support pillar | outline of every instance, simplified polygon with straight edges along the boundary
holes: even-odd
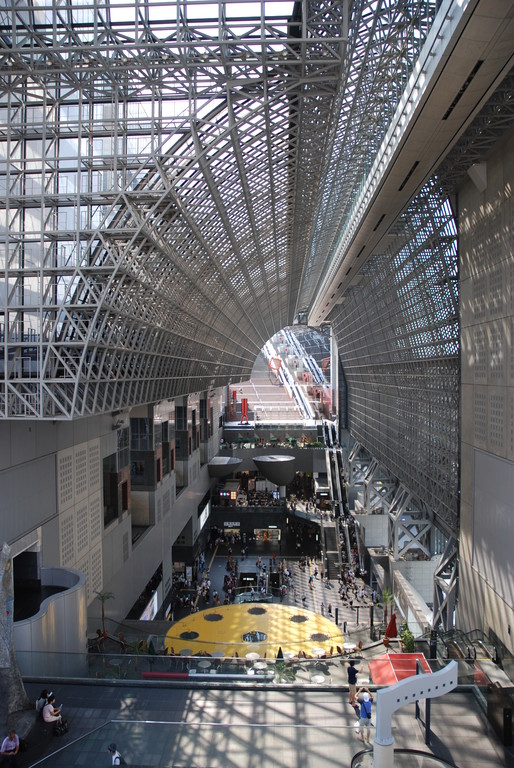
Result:
[[[434,673],[418,675],[406,678],[391,686],[377,691],[376,702],[376,733],[374,741],[374,768],[393,768],[394,754],[394,740],[392,734],[392,716],[394,712],[406,705],[422,699],[429,699],[439,697],[452,690],[457,686],[458,678],[458,666],[456,661],[450,661],[446,667]]]
[[[374,768],[393,768],[394,762],[394,743],[392,738],[390,744],[379,744],[375,739],[374,746],[373,756],[374,764]]]

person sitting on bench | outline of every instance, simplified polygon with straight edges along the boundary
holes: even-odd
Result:
[[[13,766],[17,765],[17,756],[19,749],[19,738],[14,730],[11,729],[7,737],[5,737],[1,745],[0,752],[0,761],[3,765],[5,763]]]
[[[55,698],[54,694],[50,694],[48,698],[47,703],[43,709],[43,720],[48,723],[57,722],[62,723],[61,709],[54,706]]]

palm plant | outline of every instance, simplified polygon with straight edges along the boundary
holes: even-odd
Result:
[[[114,593],[108,591],[102,592],[95,591],[96,596],[101,603],[102,632],[105,636],[105,603],[107,600],[115,598]]]
[[[389,607],[394,604],[394,596],[391,590],[385,588],[382,592],[381,600],[383,604],[384,608],[384,624],[387,625],[389,616]]]

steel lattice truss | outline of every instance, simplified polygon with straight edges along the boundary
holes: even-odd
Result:
[[[501,135],[514,125],[514,75],[512,71],[499,86],[490,100],[441,166],[437,178],[425,187],[389,233],[389,247],[364,266],[334,317],[333,327],[337,337],[349,390],[348,407],[352,435],[417,497],[426,508],[434,512],[434,522],[448,534],[456,535],[458,528],[459,403],[458,314],[458,277],[456,228],[448,197],[473,163],[483,160]]]
[[[457,186],[467,174],[468,170],[473,164],[482,162],[490,152],[500,136],[507,133],[514,125],[514,71],[511,70],[497,88],[494,93],[473,123],[439,167],[437,175],[440,182],[450,196]]]
[[[156,16],[164,7],[151,2],[25,2],[4,3],[0,35],[1,169],[3,251],[2,382],[0,412],[3,417],[73,418],[199,390],[248,375],[258,352],[270,336],[292,321],[329,125],[329,115],[339,81],[346,38],[347,2],[306,2],[296,6],[293,16],[273,15],[274,3],[239,5],[228,3],[169,3],[165,20]]]
[[[300,312],[308,310],[326,265],[331,261],[339,234],[349,222],[355,201],[361,190],[392,119],[439,5],[435,0],[415,0],[411,2],[393,2],[372,3],[361,0],[354,3],[352,9],[352,34],[349,39],[343,71],[344,85],[339,91],[334,108],[334,118],[330,134],[332,151],[324,167],[323,187],[318,198],[309,252],[303,276],[298,308]]]
[[[437,524],[449,533],[458,529],[459,384],[458,335],[458,272],[455,222],[449,203],[437,184],[433,181],[425,187],[396,225],[386,251],[371,258],[361,271],[361,282],[348,292],[345,300],[331,318],[338,343],[349,391],[349,423],[352,435],[434,513]]]
[[[88,0],[0,1],[0,134],[1,300],[0,418],[70,419],[202,390],[247,377],[261,346],[301,310],[307,310],[406,83],[434,17],[437,0],[372,0],[299,2],[285,12],[273,3],[187,2],[163,3]],[[458,439],[457,323],[455,229],[445,197],[433,183],[417,198],[389,236],[389,249],[369,261],[333,319],[348,386],[348,419],[353,435],[435,513],[445,530],[456,530]],[[485,117],[473,147],[482,150],[489,124]]]

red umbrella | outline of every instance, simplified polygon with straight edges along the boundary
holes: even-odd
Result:
[[[390,620],[385,631],[385,637],[389,639],[389,638],[393,638],[397,637],[396,615],[394,612],[391,616]]]

